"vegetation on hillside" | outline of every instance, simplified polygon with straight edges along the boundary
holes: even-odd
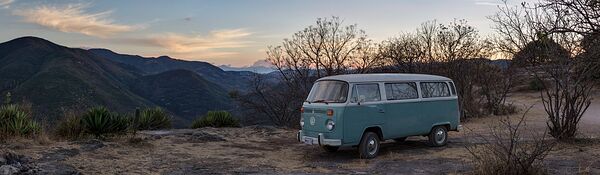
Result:
[[[239,120],[233,117],[230,112],[224,111],[209,111],[203,116],[197,119],[192,123],[191,128],[214,127],[240,127]]]

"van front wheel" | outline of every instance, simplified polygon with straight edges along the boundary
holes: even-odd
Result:
[[[376,133],[372,132],[367,132],[363,134],[359,147],[359,150],[360,158],[366,159],[370,159],[376,157],[379,151],[380,147],[380,142],[379,137]]]
[[[336,152],[339,148],[338,146],[330,146],[324,145],[326,146],[322,146],[323,149],[328,152],[332,153]]]
[[[429,133],[429,145],[436,147],[445,146],[448,141],[448,129],[444,126],[436,126],[431,129],[431,133]]]

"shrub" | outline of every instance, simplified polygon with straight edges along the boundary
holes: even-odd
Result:
[[[65,112],[64,117],[59,121],[55,130],[55,135],[61,138],[72,140],[78,139],[84,136],[84,129],[82,125],[81,118],[81,117],[73,112]]]
[[[520,110],[513,104],[500,104],[493,112],[494,115],[508,115],[515,114]]]
[[[198,119],[193,122],[191,128],[214,127],[238,127],[240,126],[239,121],[232,116],[230,112],[224,111],[209,111],[206,115]]]
[[[136,113],[132,121],[132,129],[137,130],[153,130],[170,128],[171,126],[171,117],[162,109],[158,107],[154,108],[148,108],[141,111],[136,110]]]
[[[28,113],[17,105],[6,105],[1,107],[0,108],[0,135],[7,136],[7,137],[20,136],[28,137],[39,132],[41,129],[40,125],[32,119]]]
[[[91,134],[98,138],[102,138],[106,136],[112,135],[125,134],[128,128],[130,121],[126,116],[120,114],[112,113],[104,107],[98,107],[90,109],[81,119],[81,122],[85,133]]]
[[[536,78],[532,80],[529,83],[529,90],[540,91],[544,89],[544,82],[538,78]]]
[[[473,159],[474,174],[507,175],[536,174],[546,174],[545,170],[543,166],[543,161],[546,156],[553,147],[555,142],[551,140],[546,140],[547,136],[546,132],[536,135],[540,133],[533,133],[530,140],[525,140],[523,131],[527,128],[524,121],[528,110],[519,118],[516,123],[511,121],[508,117],[500,118],[500,125],[490,127],[490,134],[481,135],[477,135],[476,140],[484,142],[470,145],[466,147]]]

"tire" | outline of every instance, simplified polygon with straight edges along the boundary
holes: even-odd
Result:
[[[339,147],[337,146],[329,146],[325,145],[321,147],[327,152],[332,153],[333,153],[338,151]]]
[[[448,132],[447,127],[443,126],[435,126],[431,131],[428,137],[429,138],[429,142],[428,140],[430,146],[437,147],[443,146],[447,144],[448,136]]]
[[[400,137],[402,138],[397,138],[393,140],[397,143],[402,143],[406,141],[407,137]]]
[[[365,159],[370,159],[376,157],[380,149],[380,142],[379,137],[376,133],[372,132],[367,132],[363,134],[361,141],[359,145],[359,150],[360,158]]]

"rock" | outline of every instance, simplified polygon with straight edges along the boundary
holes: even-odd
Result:
[[[6,152],[4,155],[0,156],[1,157],[4,159],[4,163],[2,164],[9,165],[17,165],[24,164],[30,162],[30,158],[26,157],[27,156],[17,154],[12,152]]]
[[[101,141],[96,139],[92,139],[84,142],[78,142],[81,146],[81,150],[84,151],[93,151],[97,149],[102,148],[105,146],[104,142]]]
[[[0,165],[6,165],[7,164],[7,160],[2,156],[1,158],[0,156]]]
[[[245,128],[250,128],[250,129],[258,131],[273,132],[277,130],[277,128],[273,126],[263,125],[251,125],[253,126],[249,126]]]
[[[153,135],[150,137],[154,140],[157,140],[162,138],[162,136],[160,135]]]
[[[194,131],[188,140],[193,143],[200,143],[209,142],[222,141],[226,141],[222,136],[202,131]]]
[[[0,175],[11,175],[15,174],[19,172],[19,169],[10,165],[4,165],[0,166]]]

